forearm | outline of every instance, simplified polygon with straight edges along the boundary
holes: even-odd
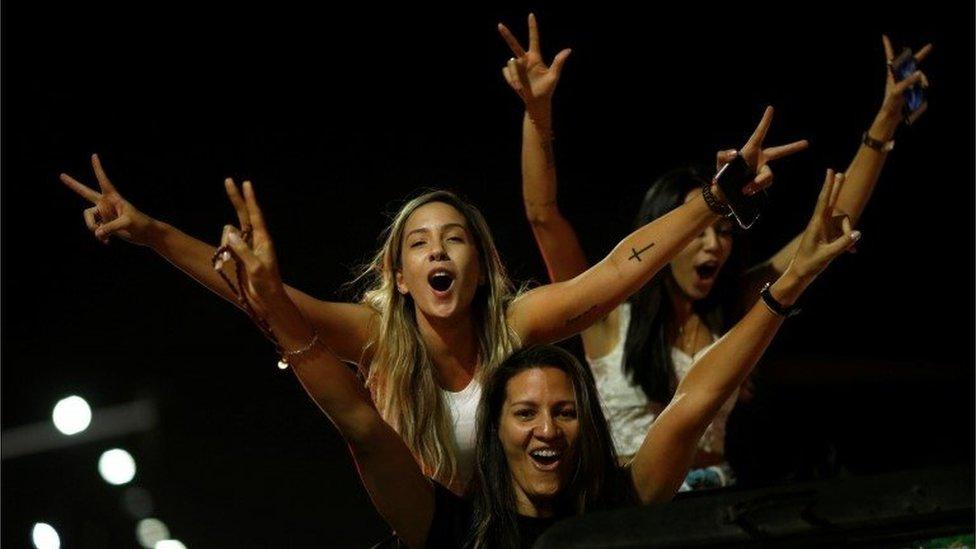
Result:
[[[747,377],[772,340],[782,323],[783,318],[771,312],[766,305],[757,299],[746,315],[703,356],[697,361],[676,389],[676,395],[698,394],[706,397],[700,401],[717,411]],[[770,287],[770,293],[781,304],[791,306],[808,285],[788,269]],[[710,418],[709,410],[702,413]],[[702,424],[708,426],[709,419]]]
[[[366,444],[366,439],[363,429],[369,426],[368,418],[375,413],[368,391],[352,372],[331,350],[326,343],[320,341],[288,363],[309,396],[332,421],[350,444]],[[291,299],[282,291],[280,295],[274,296],[265,319],[283,351],[293,351],[305,348],[315,337],[314,329]]]
[[[551,281],[556,282],[571,279],[587,269],[588,265],[574,229],[562,215],[558,207],[556,173],[553,153],[550,108],[548,102],[542,107],[536,107],[531,114],[527,109],[523,121],[523,137],[521,163],[522,167],[522,191],[525,210],[538,246],[547,268]]]
[[[857,222],[865,208],[870,198],[889,153],[871,148],[861,143],[854,157],[845,174],[845,180],[841,188],[836,207],[850,216],[853,223]],[[888,141],[892,139],[901,121],[900,114],[890,113],[883,109],[878,112],[868,131],[868,135],[875,140]]]
[[[216,251],[215,247],[190,236],[171,225],[157,220],[153,220],[149,234],[148,246],[162,257],[195,280],[221,297],[238,306],[236,295],[232,293],[226,283],[214,269],[212,259]],[[229,275],[232,281],[236,281],[236,276],[230,268]]]
[[[422,547],[433,515],[433,491],[403,440],[381,417],[375,408],[367,390],[351,371],[324,345],[318,344],[295,360],[290,361],[290,365],[306,392],[337,428],[349,446],[363,482],[377,510],[397,533],[411,547]],[[284,350],[302,349],[314,336],[314,331],[288,297],[281,295],[269,316],[269,324]]]
[[[693,238],[717,218],[699,195],[689,202],[637,230],[618,243],[610,253],[595,266],[570,282],[584,287],[578,297],[588,304],[597,306],[599,312],[598,317],[604,315],[645,284],[679,252]]]
[[[537,216],[544,216],[546,210],[544,206],[556,204],[556,173],[553,152],[552,118],[550,104],[546,103],[526,110],[523,118],[522,129],[523,136],[521,154],[521,162],[523,182],[523,196],[527,214],[531,222]]]
[[[527,293],[513,304],[512,315],[514,327],[526,343],[536,343],[557,341],[582,331],[607,314],[648,281],[696,235],[717,218],[699,195],[685,204],[639,229],[621,241],[607,257],[574,279],[541,287]]]
[[[856,224],[864,210],[871,196],[887,157],[887,152],[875,150],[861,143],[845,174],[845,179],[841,187],[836,204],[838,210],[850,216],[852,224]],[[895,116],[883,109],[878,112],[867,133],[871,138],[881,141],[891,140],[901,120],[900,116]],[[783,273],[790,260],[796,252],[800,237],[796,236],[765,263],[778,274]]]
[[[694,459],[698,440],[721,407],[746,378],[766,349],[784,320],[769,310],[764,303],[756,303],[741,321],[695,363],[679,385],[671,402],[656,419],[631,465],[632,480],[642,503],[671,500]],[[806,285],[788,271],[771,286],[771,294],[783,305],[792,305]]]
[[[858,149],[845,174],[845,180],[839,192],[835,207],[850,217],[852,224],[856,224],[864,210],[871,196],[887,157],[888,153],[866,146],[860,139]],[[879,110],[867,131],[869,137],[879,141],[888,141],[892,139],[902,119],[900,113],[892,111],[891,107],[884,105]],[[795,254],[800,239],[798,235],[758,267],[770,267],[777,275],[783,273],[790,260]],[[755,273],[760,273],[763,269],[757,269]]]
[[[370,337],[370,324],[373,314],[367,307],[358,304],[329,302],[316,299],[296,289],[286,286],[285,291],[289,297],[315,327],[323,341],[344,360],[361,364],[363,349]],[[237,297],[213,267],[212,258],[217,248],[192,237],[173,226],[154,220],[148,245],[162,257],[211,291],[240,308]],[[233,284],[238,284],[232,264],[223,270]]]

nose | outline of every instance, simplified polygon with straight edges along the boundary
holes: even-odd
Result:
[[[442,243],[439,239],[435,239],[430,248],[429,261],[443,261],[449,259],[446,251]]]
[[[703,249],[709,251],[717,250],[719,246],[719,241],[717,231],[711,226],[706,228],[702,234]]]
[[[555,440],[562,436],[562,431],[551,414],[543,414],[540,418],[540,423],[535,427],[533,435],[540,440]]]

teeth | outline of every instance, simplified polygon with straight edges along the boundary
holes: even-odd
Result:
[[[552,457],[556,457],[560,454],[556,451],[551,449],[544,449],[540,450],[534,451],[532,453],[533,456],[550,458]]]

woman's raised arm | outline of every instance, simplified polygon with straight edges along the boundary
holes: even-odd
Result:
[[[910,87],[920,83],[927,88],[928,80],[923,71],[917,71],[900,82],[895,82],[890,65],[896,55],[888,37],[883,35],[882,40],[888,66],[882,103],[872,123],[861,140],[856,153],[845,173],[845,182],[837,200],[836,209],[850,217],[852,223],[856,225],[872,194],[890,150],[886,145],[892,141],[896,131],[904,118],[903,110],[905,103],[904,92]],[[782,273],[795,253],[801,237],[798,235],[763,264],[751,270],[749,276],[757,279],[746,285],[754,288],[765,282],[764,278],[772,278]],[[928,43],[914,55],[916,63],[921,63],[928,55],[933,47]]]
[[[248,225],[254,232],[249,245],[235,227],[226,227],[222,241],[233,253],[232,261],[241,261],[246,296],[258,315],[267,321],[290,365],[307,393],[336,426],[348,444],[364,484],[377,510],[409,547],[424,547],[434,512],[434,492],[432,484],[422,473],[410,451],[397,433],[381,418],[364,386],[318,337],[282,283],[273,246],[251,184],[244,182],[244,196]]]
[[[523,139],[521,156],[522,192],[525,211],[552,282],[568,280],[585,271],[589,266],[573,227],[562,215],[558,207],[556,169],[553,148],[551,101],[564,64],[572,50],[564,49],[556,55],[550,66],[546,66],[542,57],[537,23],[534,14],[528,14],[529,47],[526,51],[505,25],[499,23],[498,30],[514,54],[502,71],[507,83],[519,95],[525,106],[522,128]]]
[[[526,345],[558,341],[584,330],[616,307],[660,270],[692,238],[717,219],[717,214],[711,210],[702,197],[698,196],[678,208],[635,231],[618,244],[603,260],[571,280],[542,286],[524,294],[512,304],[509,310],[509,321]],[[758,169],[756,178],[745,185],[744,192],[751,195],[771,183],[771,173],[765,164],[762,143],[773,117],[773,107],[767,107],[762,119],[751,137],[739,152],[748,165]],[[803,142],[779,147],[775,154],[784,156],[802,148]],[[709,192],[720,197],[719,189],[713,182]]]
[[[633,482],[642,502],[666,501],[673,497],[692,464],[700,437],[721,407],[746,378],[780,327],[784,318],[765,303],[755,303],[745,316],[702,357],[696,362],[678,386],[672,400],[655,421],[630,466]],[[852,230],[848,219],[837,226],[834,213],[843,178],[829,169],[810,222],[801,237],[796,253],[782,275],[768,289],[769,294],[781,307],[791,307],[806,288],[829,263],[856,242],[861,233]]]
[[[60,179],[66,185],[93,205],[84,211],[84,219],[88,228],[99,241],[107,244],[113,235],[129,242],[150,248],[195,280],[218,295],[239,307],[236,296],[213,268],[213,255],[216,250],[213,246],[189,236],[173,226],[146,215],[124,198],[110,181],[97,155],[92,155],[92,166],[100,190],[96,191],[66,174],[61,174]],[[288,294],[330,346],[344,360],[358,363],[370,335],[373,311],[365,306],[357,304],[328,302],[316,299],[294,288],[286,287]],[[248,226],[246,205],[229,178],[224,184],[235,209],[242,227]],[[236,273],[226,272],[232,281],[236,283]]]

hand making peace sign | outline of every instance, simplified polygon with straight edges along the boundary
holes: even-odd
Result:
[[[87,226],[98,240],[107,244],[111,236],[116,234],[127,241],[140,245],[147,245],[154,220],[141,212],[120,195],[107,176],[97,155],[93,153],[91,160],[94,172],[101,192],[96,191],[64,173],[60,174],[60,180],[71,189],[94,205],[84,210],[83,215]]]
[[[510,48],[515,56],[511,58],[502,70],[503,75],[510,86],[522,99],[530,112],[545,106],[551,98],[559,79],[563,66],[572,50],[564,49],[557,54],[549,67],[544,63],[541,52],[538,27],[534,14],[529,13],[528,17],[529,47],[526,51],[504,24],[498,23],[499,32]]]
[[[220,270],[230,261],[239,262],[242,268],[237,270],[237,275],[244,278],[238,282],[240,286],[245,291],[245,296],[258,315],[265,317],[270,309],[287,297],[280,273],[273,245],[263,216],[250,181],[243,181],[243,197],[232,179],[228,177],[225,181],[225,189],[238,217],[240,229],[231,225],[225,225],[214,268]]]

